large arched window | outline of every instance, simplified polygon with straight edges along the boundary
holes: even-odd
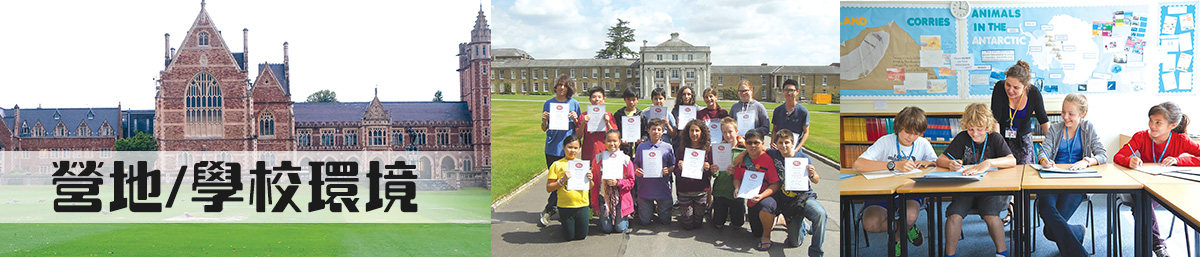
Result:
[[[265,136],[271,136],[275,134],[275,126],[273,116],[269,110],[262,112],[259,118],[259,134]]]
[[[201,32],[198,37],[198,41],[199,45],[204,46],[208,46],[210,41],[209,38],[209,34],[206,32]]]
[[[223,100],[221,90],[214,76],[206,71],[202,71],[195,76],[188,84],[186,94],[186,109],[187,121],[186,131],[188,136],[212,137],[221,136],[223,131],[222,124],[222,112]]]

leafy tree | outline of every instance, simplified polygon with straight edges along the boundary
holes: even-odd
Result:
[[[338,102],[336,97],[336,93],[330,90],[322,90],[316,92],[312,94],[307,98],[306,102],[314,103],[319,102]]]
[[[612,59],[637,58],[638,54],[625,46],[625,43],[634,42],[635,30],[627,26],[630,23],[621,19],[617,19],[618,23],[614,26],[610,27],[607,34],[609,40],[605,42],[605,47],[597,51],[596,59]]]
[[[443,95],[442,91],[438,90],[434,95],[433,102],[443,102]]]
[[[152,135],[139,131],[135,136],[116,140],[114,147],[116,151],[158,151],[158,146],[156,140]]]

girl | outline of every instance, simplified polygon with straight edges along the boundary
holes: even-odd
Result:
[[[564,156],[564,151],[562,147],[565,138],[575,134],[575,125],[568,124],[568,130],[549,130],[549,121],[551,104],[567,104],[569,111],[568,116],[569,122],[574,123],[578,117],[579,109],[579,103],[571,97],[575,94],[573,81],[568,75],[562,75],[556,81],[554,87],[556,97],[546,100],[543,106],[541,129],[546,132],[545,149],[545,159],[547,167]],[[550,217],[556,213],[555,207],[557,196],[557,191],[551,191],[544,209],[540,214],[539,225],[544,227],[548,225]]]
[[[678,120],[679,118],[679,114],[680,106],[695,105],[694,90],[689,86],[683,86],[678,89],[674,104],[671,111],[671,115]],[[679,131],[673,131],[668,135],[675,141],[673,142],[677,142],[684,136],[677,133]],[[699,116],[697,112],[697,119],[699,119]]]
[[[1164,102],[1151,108],[1148,114],[1149,118],[1149,129],[1135,133],[1127,144],[1123,146],[1113,158],[1115,163],[1131,168],[1137,168],[1148,162],[1156,163],[1163,166],[1177,165],[1182,166],[1200,166],[1200,144],[1190,140],[1185,133],[1190,120],[1187,115],[1183,114],[1179,107],[1171,102]],[[1155,253],[1166,252],[1155,215],[1148,215],[1151,222]],[[1158,205],[1157,201],[1150,201],[1155,209]],[[1181,156],[1184,152],[1193,156]]]
[[[689,122],[683,128],[679,146],[674,152],[685,155],[687,148],[702,150],[706,152],[701,173],[701,179],[686,178],[682,176],[683,157],[678,160],[673,172],[677,178],[677,196],[679,200],[680,214],[680,222],[683,228],[689,230],[699,227],[702,221],[709,202],[708,194],[710,190],[710,180],[713,173],[717,171],[717,167],[712,164],[712,152],[709,144],[710,136],[704,121],[696,119]]]
[[[981,103],[973,103],[966,107],[961,123],[966,130],[957,135],[937,161],[937,166],[954,170],[961,170],[964,164],[974,164],[974,166],[961,171],[964,176],[984,173],[991,167],[1008,168],[1016,166],[1016,160],[999,133],[993,131],[996,125],[987,106]],[[1007,205],[1010,200],[1008,196],[955,196],[946,211],[947,215],[945,230],[946,235],[959,235],[961,231],[962,221],[970,209],[977,209],[979,214],[986,224],[996,250],[996,256],[1009,256],[1006,246],[1003,221],[998,215]],[[946,238],[945,250],[949,257],[956,257],[956,249],[959,239],[953,236]]]
[[[620,150],[620,130],[608,130],[604,135],[604,142],[605,150],[592,159],[592,182],[591,197],[596,200],[592,202],[592,208],[598,211],[601,230],[605,233],[623,233],[627,231],[628,225],[627,216],[633,213],[634,208],[630,191],[634,185],[635,170],[631,159]],[[615,158],[616,163],[621,163],[622,179],[602,179],[603,164]]]
[[[1077,170],[1093,165],[1103,164],[1107,162],[1106,151],[1100,141],[1092,123],[1082,120],[1087,114],[1088,106],[1086,97],[1079,94],[1070,94],[1063,100],[1062,109],[1063,122],[1051,125],[1042,146],[1044,150],[1038,155],[1039,163],[1044,167],[1053,167],[1056,163],[1071,164],[1068,169]],[[1086,252],[1082,245],[1084,230],[1082,225],[1071,225],[1067,222],[1084,198],[1086,194],[1039,194],[1037,199],[1038,213],[1045,222],[1044,233],[1049,240],[1057,243],[1060,253],[1064,256],[1087,256]]]
[[[602,131],[596,132],[588,132],[588,126],[591,115],[589,115],[590,110],[586,110],[580,117],[579,127],[575,128],[582,133],[582,139],[583,143],[581,153],[581,159],[589,161],[600,152],[604,151],[605,147],[604,139],[605,131],[616,128],[615,120],[611,114],[605,110],[601,110],[603,113],[603,121],[600,121],[604,127]],[[591,105],[605,105],[605,93],[603,89],[599,87],[593,87],[588,91],[589,99]]]
[[[720,106],[718,100],[717,91],[712,88],[708,88],[703,91],[703,99],[706,104],[705,108],[697,112],[697,119],[702,120],[717,119],[719,120],[729,116],[727,111]]]
[[[588,191],[566,191],[566,183],[571,179],[587,179],[591,185],[593,174],[587,173],[586,178],[571,178],[571,174],[567,170],[568,161],[576,160],[580,150],[580,143],[578,138],[572,134],[564,139],[563,144],[565,156],[551,164],[548,170],[547,192],[558,192],[557,205],[560,212],[559,219],[562,223],[566,241],[585,239],[588,233],[589,207]]]

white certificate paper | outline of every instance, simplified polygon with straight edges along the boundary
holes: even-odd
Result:
[[[737,193],[737,198],[750,199],[755,196],[759,195],[763,180],[765,175],[763,172],[751,171],[748,170],[744,173],[741,185]]]
[[[745,133],[750,130],[755,128],[755,121],[757,117],[756,111],[751,110],[749,111],[744,111],[738,114],[737,118],[738,124],[738,136],[745,136]]]
[[[622,128],[621,134],[622,142],[630,143],[635,142],[640,138],[641,125],[639,116],[625,116],[621,122],[622,124],[621,128]]]
[[[800,143],[800,134],[796,133],[792,133],[793,135],[793,144],[794,142],[793,146],[798,146]]]
[[[789,191],[809,191],[807,168],[809,162],[809,158],[785,158],[785,186],[784,190]]]
[[[684,157],[682,167],[681,176],[685,178],[697,179],[701,179],[703,173],[702,172],[706,151],[697,149],[685,148]]]
[[[620,158],[614,153],[603,158],[601,163],[602,179],[623,179],[623,162],[624,158]]]
[[[646,116],[650,119],[668,119],[670,114],[666,107],[658,106],[650,106],[646,111]]]
[[[723,141],[723,134],[721,130],[721,120],[713,118],[715,119],[709,119],[708,126],[710,134],[710,143],[718,143]]]
[[[571,175],[571,179],[567,179],[567,190],[572,191],[582,191],[589,190],[588,185],[587,172],[590,172],[590,161],[573,160],[568,162],[568,171]]]
[[[715,143],[710,146],[713,151],[713,164],[718,166],[719,171],[728,171],[728,167],[732,164],[732,148],[731,144],[727,143]]]
[[[587,126],[587,132],[604,132],[606,129],[606,123],[602,121],[606,113],[606,109],[604,105],[589,105],[588,109],[588,113],[589,119]]]
[[[642,161],[643,177],[646,178],[658,178],[662,177],[663,164],[662,161],[662,153],[655,151],[648,150],[643,152],[643,157]]]
[[[569,125],[568,114],[570,111],[568,104],[562,103],[551,103],[549,109],[549,129],[554,130],[568,130]]]
[[[684,105],[679,107],[679,117],[677,117],[677,127],[681,128],[685,127],[687,123],[695,119],[697,110],[697,106],[693,105]]]

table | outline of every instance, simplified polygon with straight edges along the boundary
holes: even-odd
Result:
[[[972,182],[944,182],[910,183],[895,189],[902,199],[915,197],[942,196],[952,193],[956,195],[994,195],[998,193],[1009,194],[1016,197],[1021,189],[1022,172],[1023,166],[1001,169],[985,173],[983,180]],[[944,222],[940,200],[938,200],[932,214],[928,215],[929,225],[934,228],[929,229],[931,234],[930,256],[945,256],[943,244],[945,236],[942,232]],[[1009,252],[1016,253],[1022,252],[1017,246],[1017,240],[1013,240],[1014,246]],[[1013,215],[1014,222],[1020,221],[1022,212],[1016,209],[1017,213]],[[901,219],[906,221],[906,212],[901,212]],[[951,171],[945,168],[937,168],[936,171]]]
[[[1105,164],[1088,167],[1097,170],[1101,174],[1101,178],[1072,178],[1044,179],[1039,176],[1039,172],[1031,166],[1026,166],[1021,182],[1022,194],[1019,204],[1023,205],[1022,210],[1033,210],[1029,205],[1030,196],[1034,194],[1067,194],[1090,193],[1102,193],[1107,194],[1108,203],[1106,221],[1111,235],[1119,216],[1119,209],[1114,207],[1114,194],[1127,193],[1133,195],[1139,195],[1143,186],[1140,182],[1132,178],[1123,171],[1119,165],[1109,164]],[[1037,213],[1029,212],[1029,219],[1024,219],[1020,227],[1020,241],[1024,242],[1024,248],[1033,250],[1036,242],[1033,238],[1034,232],[1029,222],[1037,217]],[[1120,244],[1116,242],[1116,238],[1108,236],[1108,256],[1114,256],[1119,250]],[[1057,168],[1068,168],[1071,164],[1057,164]],[[1030,255],[1032,251],[1027,251],[1022,254]]]
[[[1158,184],[1146,184],[1146,190],[1163,206],[1170,211],[1176,216],[1181,218],[1187,225],[1192,228],[1197,238],[1195,245],[1196,249],[1200,251],[1200,216],[1200,202],[1196,201],[1192,198],[1200,194],[1200,184],[1166,183]],[[1189,255],[1192,254],[1189,250]]]
[[[1177,178],[1169,176],[1155,175],[1143,172],[1137,170],[1114,164],[1114,166],[1132,178],[1143,184],[1194,184],[1198,182]],[[1158,166],[1160,163],[1144,163],[1143,166]]]
[[[840,190],[842,218],[842,251],[846,257],[856,255],[857,245],[855,223],[857,219],[853,218],[856,212],[853,207],[854,200],[885,199],[890,201],[889,206],[901,206],[895,194],[895,189],[914,182],[909,178],[922,176],[929,171],[916,174],[867,180],[860,173],[849,168],[842,168],[840,174],[855,174],[860,176],[851,177],[840,181]],[[895,235],[892,212],[888,210],[889,244],[894,243]],[[894,246],[888,245],[889,256],[894,256]],[[849,234],[844,230],[850,230]],[[845,242],[854,242],[849,244]]]

